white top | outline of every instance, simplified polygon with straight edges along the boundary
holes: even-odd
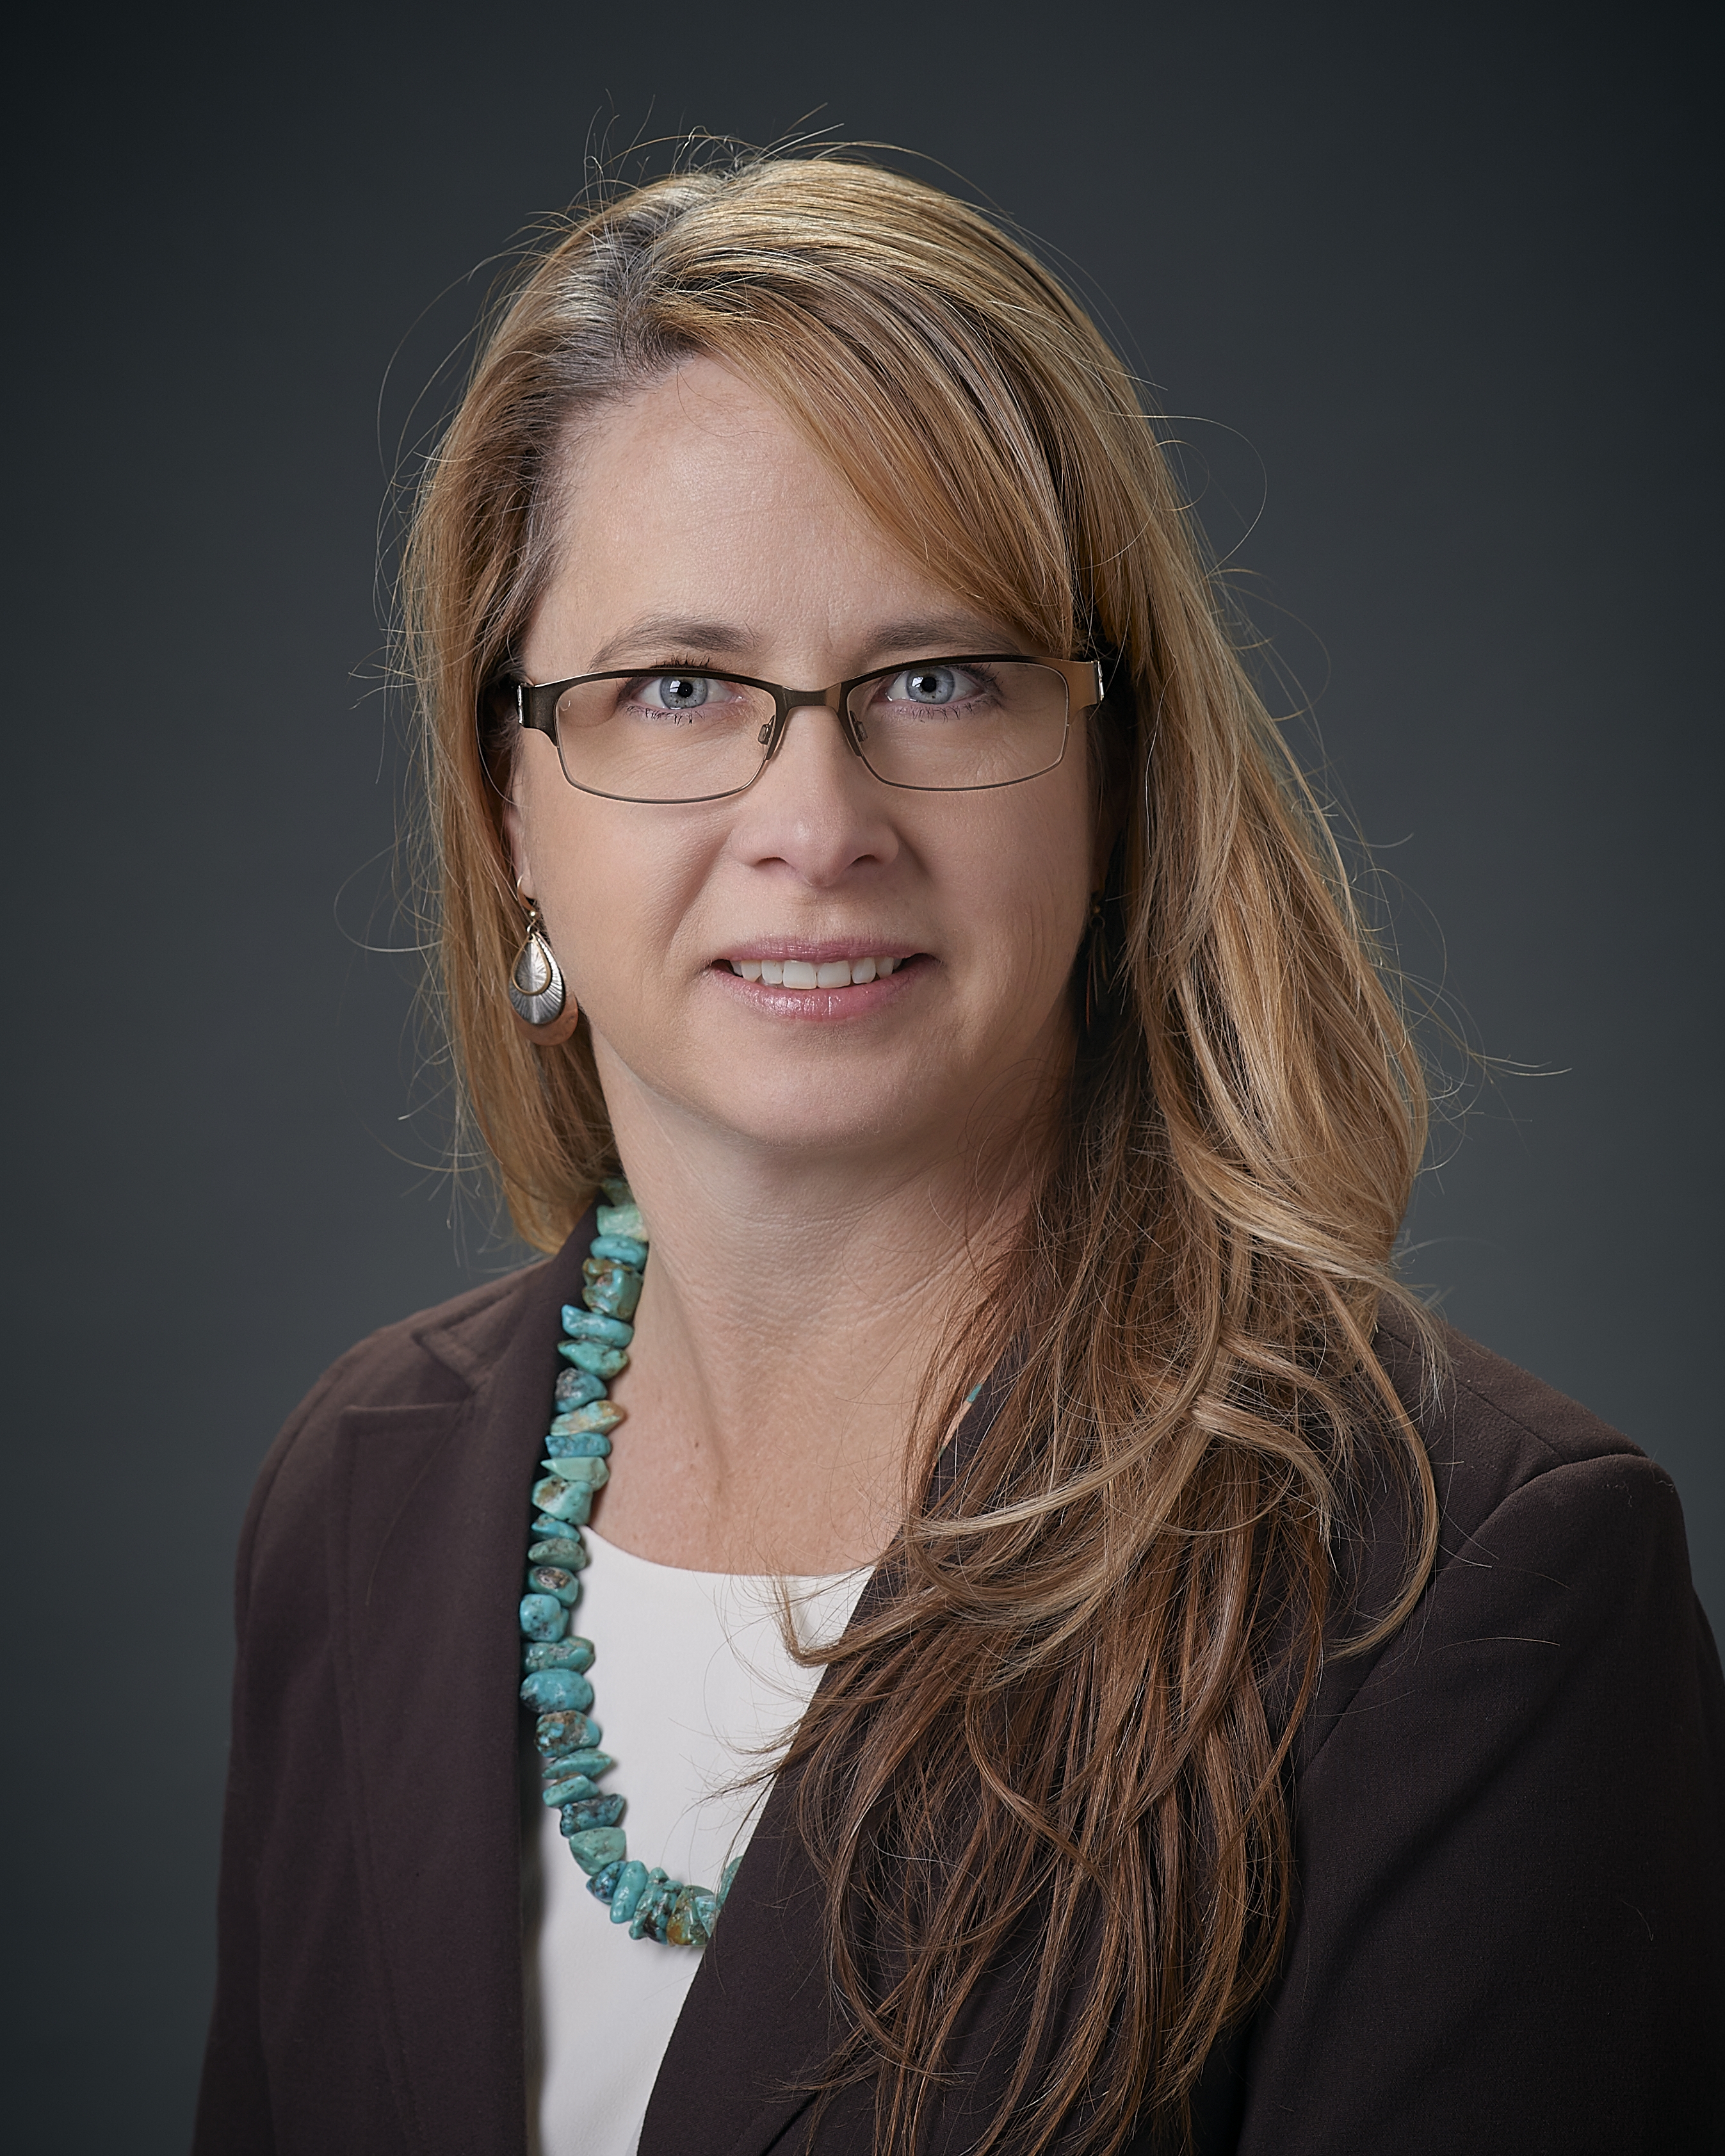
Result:
[[[603,1749],[617,1761],[599,1787],[626,1795],[629,1855],[685,1881],[716,1888],[725,1865],[747,1845],[767,1789],[727,1793],[726,1787],[778,1752],[801,1716],[821,1673],[792,1663],[780,1635],[774,1579],[683,1570],[652,1563],[609,1544],[585,1528],[591,1558],[571,1628],[594,1642],[594,1707]],[[633,2156],[663,2054],[701,1958],[697,1950],[632,1939],[586,1890],[586,1876],[568,1854],[556,1810],[539,1804],[542,1823],[523,1846],[530,2127],[534,2156]],[[790,1582],[803,1642],[835,1638],[850,1617],[867,1571]]]

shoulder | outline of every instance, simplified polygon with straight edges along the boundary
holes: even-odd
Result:
[[[355,1344],[326,1372],[296,1411],[295,1422],[352,1406],[411,1404],[469,1390],[484,1379],[516,1326],[521,1309],[553,1261],[542,1260],[379,1329]]]
[[[1387,1691],[1399,1700],[1461,1681],[1496,1690],[1507,1665],[1561,1685],[1563,1670],[1596,1654],[1609,1635],[1616,1651],[1632,1649],[1623,1681],[1635,1682],[1634,1664],[1712,1650],[1692,1587],[1681,1505],[1670,1476],[1623,1434],[1562,1393],[1447,1326],[1425,1337],[1404,1312],[1388,1312],[1374,1342],[1382,1363],[1408,1410],[1429,1457],[1439,1509],[1436,1553],[1422,1596],[1400,1628],[1367,1653],[1349,1652],[1343,1640],[1395,1601],[1409,1553],[1404,1491],[1383,1486],[1338,1561],[1349,1582],[1337,1635],[1300,1741],[1307,1767],[1350,1724],[1358,1732],[1361,1709]]]
[[[1298,1904],[1281,1973],[1255,2023],[1242,2151],[1391,2148],[1419,2152],[1476,2145],[1487,2121],[1493,2146],[1598,2149],[1702,2147],[1697,2123],[1716,2097],[1710,2056],[1721,2001],[1717,1933],[1725,1907],[1717,1830],[1725,1768],[1725,1683],[1690,1580],[1681,1512],[1671,1479],[1625,1436],[1553,1389],[1452,1331],[1438,1333],[1436,1356],[1392,1315],[1378,1349],[1427,1447],[1441,1510],[1435,1563],[1414,1611],[1388,1639],[1366,1652],[1332,1651],[1296,1740],[1294,1815]],[[1397,1515],[1386,1503],[1363,1529],[1367,1567],[1391,1579],[1404,1554]]]
[[[1380,1327],[1376,1342],[1381,1360],[1415,1424],[1432,1464],[1444,1522],[1438,1568],[1451,1560],[1458,1541],[1508,1507],[1562,1512],[1575,1497],[1609,1507],[1610,1494],[1659,1491],[1676,1502],[1671,1480],[1635,1443],[1575,1400],[1460,1332],[1440,1323],[1432,1344],[1422,1341],[1403,1313],[1394,1313]]]
[[[259,1471],[242,1533],[237,1581],[240,1621],[244,1624],[250,1584],[260,1567],[285,1562],[295,1567],[320,1538],[331,1471],[343,1427],[396,1425],[433,1432],[465,1407],[505,1359],[526,1309],[542,1297],[555,1259],[542,1260],[382,1328],[356,1343],[322,1374],[283,1426]]]
[[[1308,1760],[1369,1700],[1456,1690],[1459,1712],[1526,1686],[1528,1712],[1583,1664],[1612,1666],[1616,1686],[1640,1685],[1655,1666],[1701,1665],[1703,1685],[1717,1682],[1717,1662],[1692,1590],[1681,1506],[1671,1477],[1628,1438],[1576,1402],[1451,1328],[1439,1326],[1430,1343],[1399,1312],[1380,1326],[1377,1351],[1416,1426],[1430,1461],[1440,1511],[1436,1555],[1423,1595],[1402,1628],[1372,1652],[1328,1660],[1302,1748]],[[1386,1495],[1363,1527],[1357,1611],[1368,1614],[1389,1605],[1406,1550],[1400,1511]]]
[[[295,1451],[311,1450],[347,1410],[357,1409],[434,1407],[463,1399],[484,1382],[506,1349],[526,1306],[554,1260],[544,1260],[381,1328],[355,1344],[323,1373],[286,1422],[264,1464],[259,1481],[269,1481]]]

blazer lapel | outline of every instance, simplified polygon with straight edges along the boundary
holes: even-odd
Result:
[[[357,1872],[392,2073],[409,2145],[430,2156],[520,2156],[526,2143],[520,1892],[516,1603],[524,1561],[526,1494],[549,1414],[558,1306],[574,1296],[588,1221],[554,1259],[526,1276],[520,1290],[446,1326],[428,1327],[419,1343],[467,1384],[465,1397],[442,1403],[349,1409],[341,1420],[328,1548],[334,1657],[346,1753],[354,1781]]]
[[[830,2052],[835,2032],[823,1949],[819,1882],[793,1827],[789,1791],[782,1780],[774,1784],[732,1886],[724,1912],[682,2009],[655,2082],[639,2142],[639,2156],[752,2156],[772,2147],[810,2103],[808,2084]]]
[[[813,2101],[809,2086],[831,2054],[840,2030],[826,1965],[820,1881],[795,1825],[793,1789],[783,1777],[774,1781],[662,2061],[639,2143],[639,2156],[761,2156],[778,2145],[800,2145],[799,2123]],[[1012,1380],[1004,1366],[983,1388],[934,1466],[930,1494],[942,1495],[981,1442]],[[866,2152],[872,2145],[873,2089],[851,2087],[835,2100],[823,2124],[823,2144]],[[885,1564],[870,1575],[852,1622],[864,1617],[891,1589]]]

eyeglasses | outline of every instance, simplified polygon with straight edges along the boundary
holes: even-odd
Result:
[[[901,663],[819,690],[802,690],[748,677],[676,667],[601,673],[544,684],[512,683],[518,723],[552,738],[568,783],[589,793],[633,803],[672,804],[722,799],[747,789],[778,751],[793,711],[821,706],[834,712],[849,747],[880,781],[897,788],[933,792],[982,790],[1019,783],[1053,768],[1063,759],[1073,712],[1086,713],[1103,700],[1101,663],[1006,654],[963,654]]]

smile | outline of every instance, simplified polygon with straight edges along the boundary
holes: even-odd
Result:
[[[732,973],[745,980],[797,990],[826,990],[862,985],[891,974],[903,962],[899,957],[864,955],[857,957],[843,957],[816,963],[796,959],[746,959],[726,961]]]

